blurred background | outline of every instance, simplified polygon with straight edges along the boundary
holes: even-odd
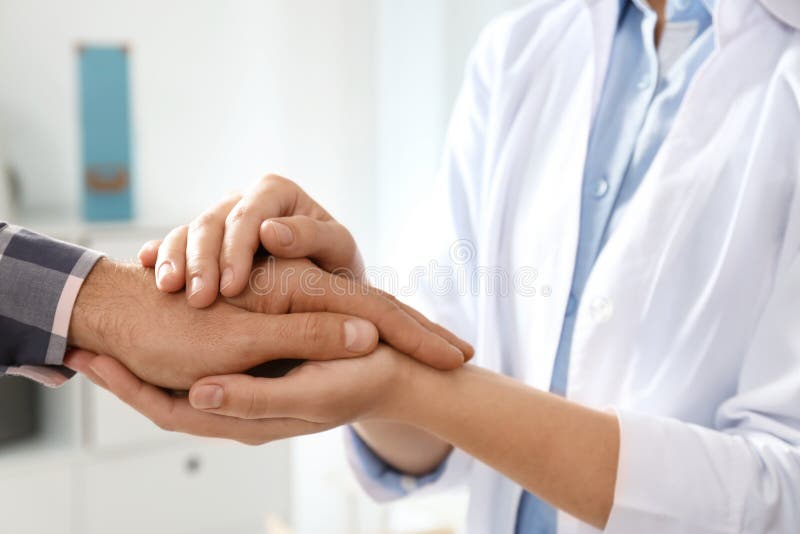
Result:
[[[498,12],[524,3],[519,0],[0,0],[0,218],[129,260],[141,243],[189,220],[228,191],[244,187],[270,171],[297,181],[353,232],[368,263],[382,266],[415,203],[426,195],[437,169],[447,122],[470,49],[483,25]],[[456,531],[462,522],[466,496],[461,491],[379,507],[363,495],[346,466],[338,431],[255,448],[165,434],[112,398],[79,379],[54,392],[9,378],[0,380],[0,512],[4,532],[64,534],[125,533],[415,533]]]

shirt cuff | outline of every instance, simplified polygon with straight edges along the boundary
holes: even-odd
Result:
[[[396,470],[376,455],[366,442],[362,439],[352,427],[346,427],[345,436],[349,462],[361,484],[372,497],[381,502],[399,499],[439,481],[445,472],[449,457],[444,460],[433,472],[419,477],[406,474]]]
[[[0,374],[23,376],[52,387],[60,386],[75,373],[61,365],[67,348],[67,337],[73,306],[84,281],[102,254],[29,231],[19,227],[0,223]]]

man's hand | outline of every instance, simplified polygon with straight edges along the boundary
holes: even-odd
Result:
[[[338,274],[337,280],[362,280],[364,267],[358,248],[351,234],[295,183],[279,176],[269,175],[258,182],[243,195],[232,195],[199,216],[188,225],[175,228],[162,240],[146,243],[138,255],[144,267],[155,267],[157,288],[169,294],[186,288],[186,297],[190,306],[204,308],[216,302],[220,292],[227,297],[236,297],[248,289],[255,252],[262,246],[275,257],[293,259]],[[375,323],[383,340],[410,356],[436,368],[448,370],[458,367],[473,356],[474,348],[450,332],[426,319],[423,315],[389,295],[363,285],[359,285],[375,295],[390,301],[418,323],[414,328],[406,327],[407,321],[396,322],[394,315]],[[363,300],[351,299],[341,302],[348,307],[337,311],[372,319],[358,312]],[[420,334],[419,325],[441,339],[437,341]],[[249,299],[247,308],[254,309]]]
[[[396,345],[425,356],[445,368],[459,366],[463,361],[462,353],[430,329],[435,327],[408,313],[391,298],[375,290],[361,287],[354,281],[327,273],[307,260],[272,260],[259,265],[252,288],[231,301],[220,300],[205,310],[191,308],[181,294],[166,294],[156,290],[152,270],[101,260],[84,283],[74,307],[69,334],[70,346],[115,357],[139,377],[157,386],[186,389],[199,378],[218,374],[243,372],[266,361],[291,358],[316,360],[353,357],[370,353],[376,347],[379,333]]]
[[[226,375],[202,379],[192,387],[189,398],[173,396],[139,379],[114,358],[96,355],[83,351],[73,351],[65,361],[66,365],[84,374],[96,384],[107,389],[164,429],[202,436],[228,438],[248,444],[259,444],[295,436],[319,432],[344,424],[366,419],[392,417],[404,408],[404,398],[415,370],[426,367],[382,344],[371,354],[365,357],[305,363],[281,378],[257,378],[246,375]]]
[[[170,395],[162,389],[141,380],[116,359],[108,356],[101,356],[80,350],[69,352],[65,359],[65,364],[72,369],[82,373],[98,386],[105,388],[148,418],[163,430],[207,437],[226,438],[250,445],[258,445],[277,440],[328,430],[334,426],[293,419],[245,420],[202,412],[192,407],[186,397]]]

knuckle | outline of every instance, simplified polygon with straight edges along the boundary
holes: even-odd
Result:
[[[267,320],[257,321],[244,321],[240,323],[228,323],[226,327],[221,330],[225,333],[218,340],[227,353],[233,353],[237,354],[246,361],[252,361],[259,358],[263,360],[267,357],[264,353],[264,339],[285,339],[293,334],[293,329],[288,327],[275,329],[267,323],[272,320],[268,317]]]
[[[423,335],[419,334],[412,337],[409,341],[409,353],[412,355],[419,355],[423,348],[425,341]]]
[[[192,248],[187,250],[185,258],[186,270],[188,276],[192,275],[206,273],[210,273],[214,274],[218,268],[218,260],[214,255],[207,251],[200,249]]]
[[[304,340],[309,346],[316,347],[320,346],[325,341],[325,322],[322,320],[320,315],[311,313],[306,315],[303,331]]]
[[[205,271],[208,266],[208,262],[205,261],[205,259],[199,256],[195,256],[187,258],[186,265],[186,275],[190,278],[200,275]]]
[[[178,235],[182,234],[188,231],[188,227],[189,228],[187,224],[183,224],[176,227],[172,230],[172,233]]]
[[[247,218],[251,210],[249,206],[245,204],[239,204],[230,212],[226,219],[226,224],[235,224]]]
[[[190,224],[188,228],[190,232],[200,232],[206,230],[215,224],[217,220],[216,216],[210,212],[204,212],[194,219]]]
[[[167,235],[164,240],[164,244],[168,245],[166,248],[169,248],[169,246],[173,242],[182,238],[188,231],[188,225],[181,225],[172,229]]]
[[[260,418],[263,411],[263,405],[260,401],[260,397],[257,393],[255,388],[251,386],[247,396],[247,405],[243,413],[243,417],[246,419],[251,419]]]
[[[387,301],[395,307],[399,309],[399,300],[392,294],[379,288],[369,287],[368,289],[369,293],[377,297],[381,297]]]
[[[355,247],[355,239],[349,229],[343,225],[337,222],[336,225],[340,229],[342,241],[349,247]]]
[[[269,173],[263,177],[261,181],[262,186],[267,187],[277,187],[295,184],[289,179],[279,175],[271,173]]]
[[[218,205],[218,207],[225,206],[233,202],[237,202],[242,199],[243,194],[239,191],[231,191],[226,193],[223,198]]]

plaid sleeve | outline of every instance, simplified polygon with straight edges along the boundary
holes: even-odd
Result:
[[[13,375],[24,376],[51,387],[59,386],[74,374],[62,364],[67,347],[67,335],[73,306],[83,282],[101,255],[97,252],[43,236],[15,226],[0,222],[0,375]]]

